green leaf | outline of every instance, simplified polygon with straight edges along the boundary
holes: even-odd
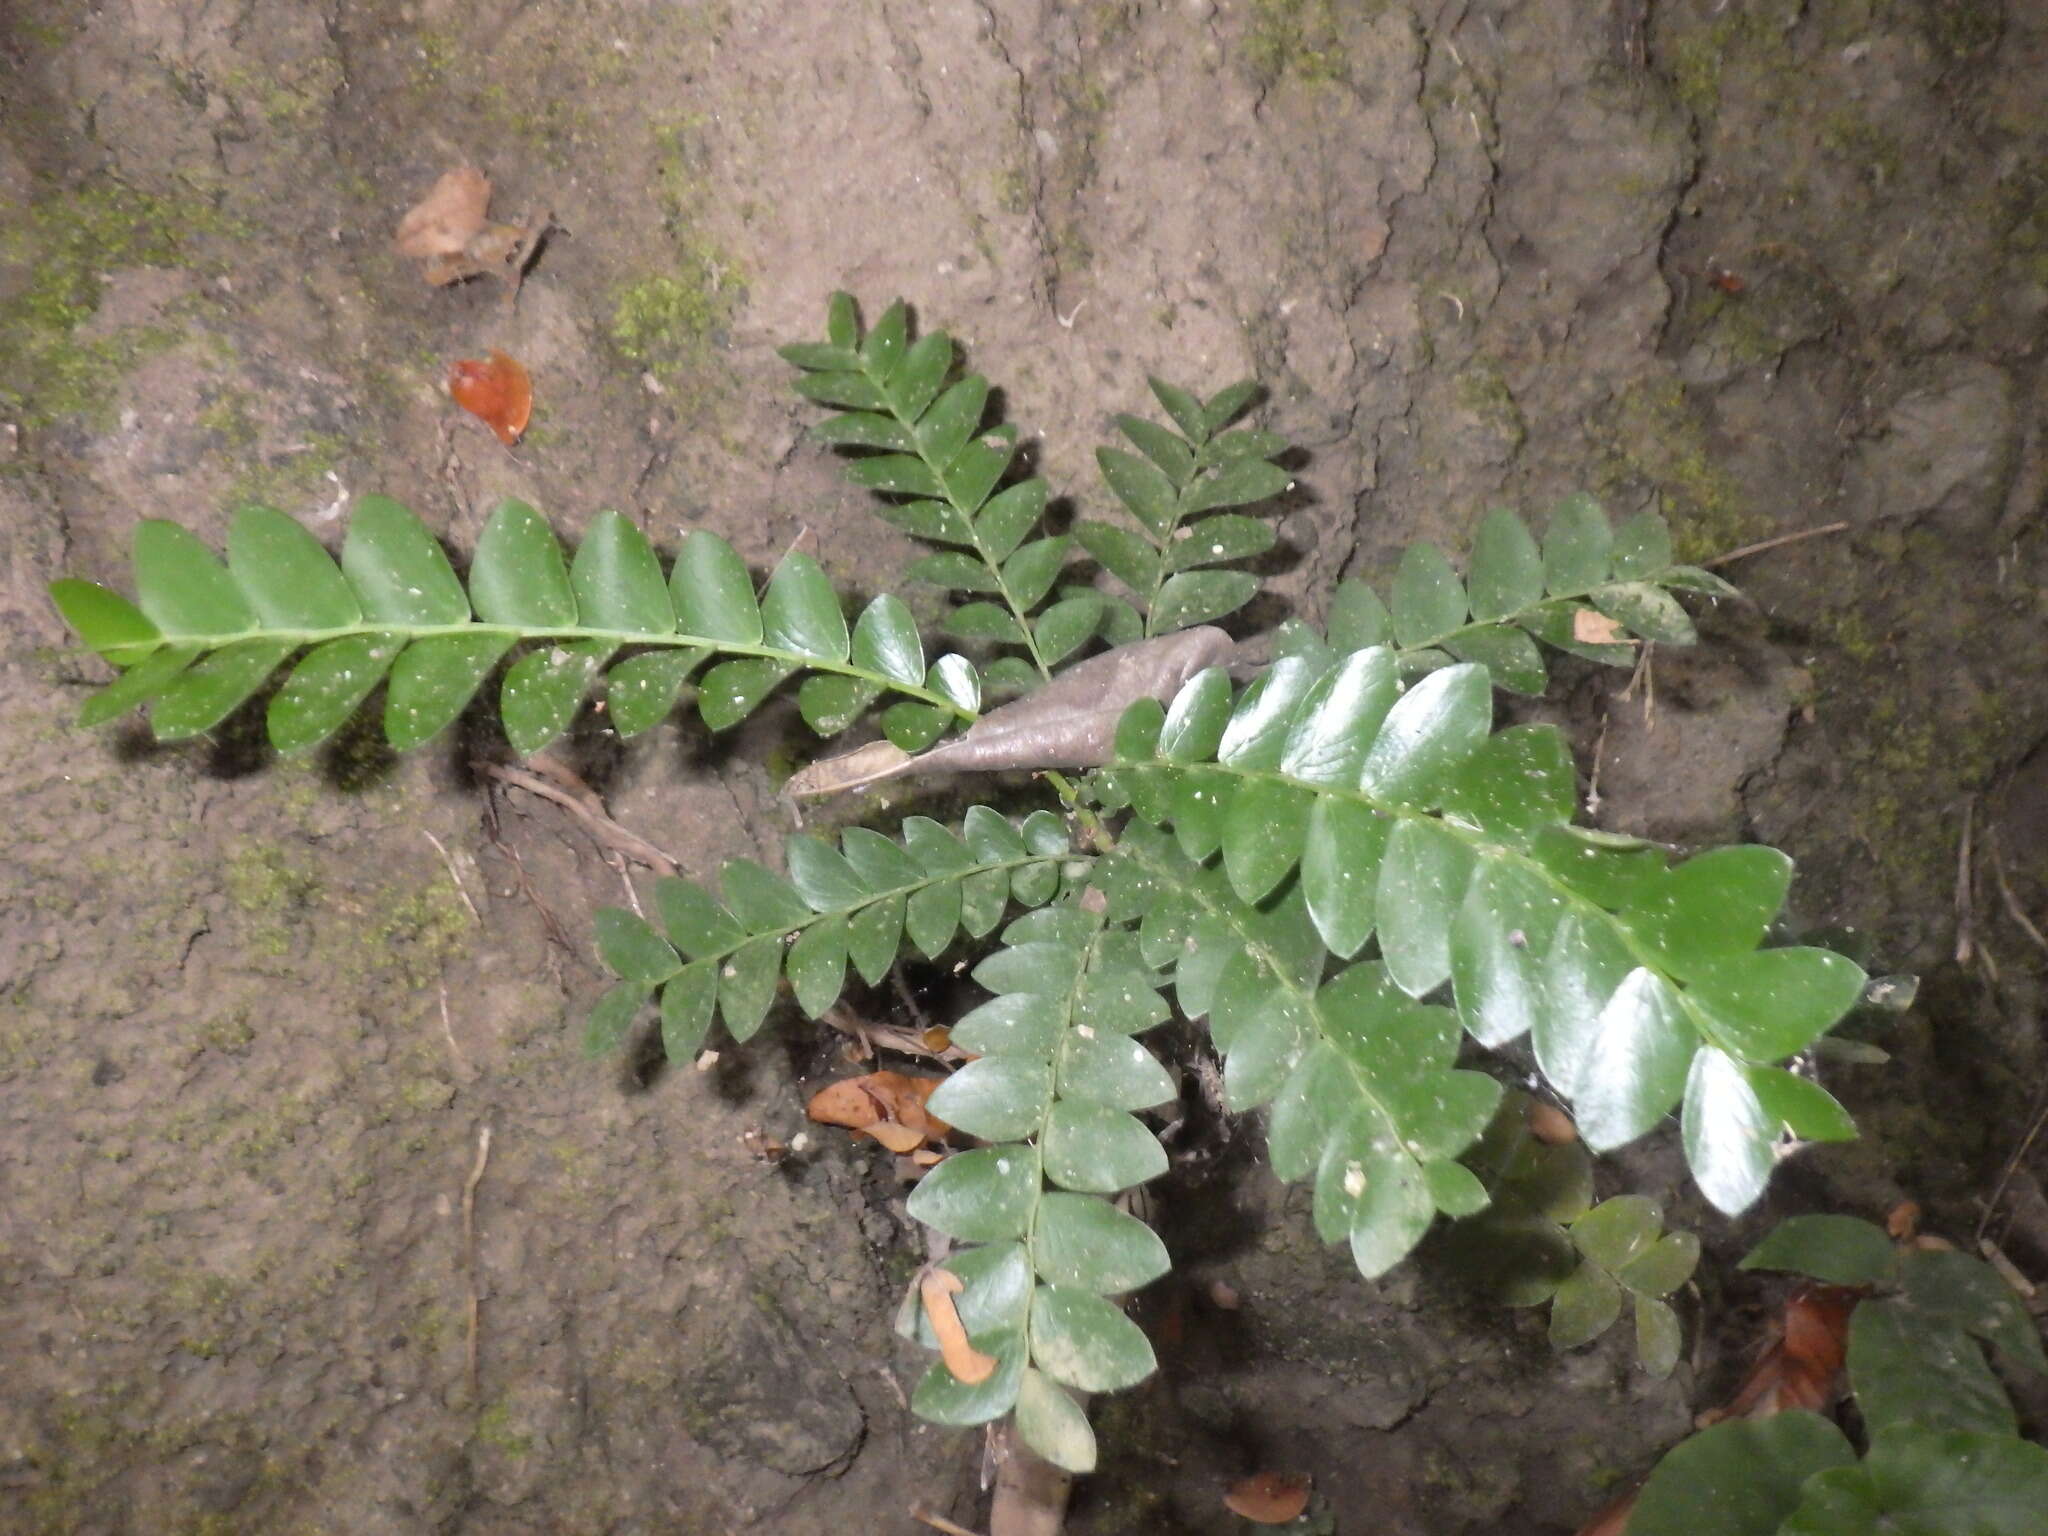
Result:
[[[1462,664],[1429,673],[1394,704],[1362,765],[1362,787],[1377,798],[1428,810],[1440,802],[1450,774],[1485,743],[1492,717],[1491,683],[1484,667]]]
[[[934,1364],[914,1389],[911,1398],[912,1412],[931,1423],[959,1427],[972,1426],[1000,1417],[1017,1404],[1025,1371],[1026,1344],[1022,1329],[1005,1329],[970,1338],[976,1348],[996,1358],[999,1367],[984,1381],[970,1386],[956,1380],[942,1362]]]
[[[273,697],[268,708],[267,729],[271,744],[282,752],[295,752],[316,744],[337,730],[380,682],[398,654],[400,640],[383,632],[341,638],[316,647],[300,661],[280,691]]]
[[[1246,379],[1235,383],[1217,392],[1203,407],[1203,424],[1207,433],[1214,435],[1251,405],[1262,392],[1262,387],[1256,379]]]
[[[1673,547],[1669,528],[1662,516],[1653,511],[1645,511],[1629,519],[1616,531],[1612,551],[1613,575],[1624,581],[1642,580],[1660,575],[1673,564]]]
[[[1695,962],[1690,978],[1689,997],[1706,1017],[1719,1041],[1747,1061],[1768,1065],[1804,1049],[1846,1015],[1862,995],[1866,979],[1860,967],[1840,954],[1820,948],[1792,947],[1759,951]]]
[[[153,731],[163,741],[184,740],[211,729],[258,690],[295,647],[294,642],[259,640],[225,647],[208,655],[164,685],[150,708]]]
[[[1620,911],[1648,894],[1663,878],[1665,863],[1661,850],[1641,842],[1581,827],[1560,826],[1539,831],[1528,849],[1533,859],[1570,889],[1608,911]]]
[[[1137,535],[1126,529],[1097,521],[1082,521],[1074,528],[1074,536],[1091,557],[1126,586],[1143,597],[1149,597],[1161,570],[1161,555]]]
[[[1058,1092],[1063,1099],[1079,1100],[1127,1111],[1150,1108],[1171,1101],[1177,1092],[1173,1079],[1142,1045],[1127,1036],[1105,1035],[1091,1039],[1074,1031],[1063,1038],[1056,1067]]]
[[[941,473],[944,494],[959,509],[968,513],[983,507],[1016,454],[1015,429],[1005,426],[990,430],[966,444]]]
[[[1011,599],[1019,610],[1028,611],[1036,606],[1050,590],[1061,569],[1069,541],[1065,535],[1033,541],[1019,550],[1003,565],[1003,578]]]
[[[843,291],[835,291],[828,300],[827,317],[827,334],[830,345],[839,351],[855,351],[859,341],[859,329],[856,303],[851,295]]]
[[[1617,1272],[1617,1277],[1625,1287],[1641,1296],[1654,1298],[1666,1296],[1687,1282],[1696,1269],[1700,1255],[1700,1240],[1692,1232],[1679,1231],[1666,1233]]]
[[[1073,1021],[1075,1025],[1098,1034],[1130,1035],[1140,1033],[1171,1018],[1171,1011],[1156,989],[1151,971],[1105,963],[1100,960],[1084,976],[1074,1000]]]
[[[1063,599],[1044,611],[1036,623],[1034,637],[1039,652],[1048,666],[1055,666],[1093,638],[1098,631],[1104,610],[1104,600],[1097,594],[1090,592]]]
[[[1293,481],[1288,471],[1257,457],[1242,457],[1226,462],[1213,474],[1197,479],[1190,487],[1184,499],[1183,514],[1191,515],[1206,511],[1253,504],[1276,497],[1291,488]]]
[[[1641,1491],[1628,1522],[1628,1536],[1774,1536],[1800,1503],[1803,1485],[1815,1474],[1854,1464],[1855,1453],[1840,1429],[1815,1414],[1796,1410],[1757,1420],[1731,1419],[1690,1437],[1662,1459]]]
[[[1454,1218],[1467,1218],[1486,1209],[1491,1200],[1484,1185],[1468,1168],[1457,1162],[1437,1160],[1424,1167],[1425,1180],[1430,1197],[1437,1210]]]
[[[1914,1251],[1901,1257],[1900,1267],[1905,1299],[1921,1318],[1937,1319],[1999,1347],[2013,1363],[2027,1366],[2038,1372],[2048,1372],[2048,1354],[2044,1354],[2040,1332],[2024,1304],[1994,1268],[1963,1253],[1952,1251]]]
[[[927,673],[926,688],[941,695],[969,715],[978,714],[981,704],[980,685],[972,664],[958,654],[946,654],[936,660]]]
[[[661,723],[669,715],[690,672],[710,653],[699,647],[646,652],[615,664],[606,674],[604,693],[607,717],[622,738],[638,735]]]
[[[1532,1046],[1544,1075],[1558,1091],[1574,1098],[1582,1091],[1588,1064],[1601,1045],[1601,1021],[1604,1008],[1634,967],[1634,959],[1614,925],[1573,912],[1562,917],[1541,968],[1538,995],[1540,1006],[1533,1028]]]
[[[702,887],[673,876],[660,878],[655,885],[655,898],[665,934],[678,950],[693,959],[721,956],[739,945],[746,936],[745,930]]]
[[[1115,1294],[1133,1290],[1166,1273],[1171,1265],[1164,1246],[1148,1226],[1092,1195],[1049,1191],[1040,1197],[1032,1234],[1032,1252],[1037,1274],[1049,1284],[1103,1294]]]
[[[679,1067],[695,1057],[709,1031],[718,989],[717,967],[713,962],[701,961],[686,966],[665,985],[661,998],[661,1036],[664,1054],[670,1063]]]
[[[763,658],[743,658],[714,665],[700,680],[698,687],[698,710],[707,727],[714,731],[726,729],[749,716],[778,685],[797,670],[795,664]]]
[[[1339,584],[1332,599],[1328,617],[1329,644],[1341,653],[1393,643],[1393,629],[1391,616],[1377,594],[1363,582],[1348,579]]]
[[[1055,1050],[1066,1022],[1058,1000],[1038,993],[1021,992],[998,996],[968,1012],[953,1028],[950,1035],[960,1049],[985,1056],[1000,1055],[1045,1059]]]
[[[655,552],[641,531],[621,513],[610,509],[599,511],[586,531],[570,568],[570,584],[581,621],[585,626],[617,630],[640,636],[668,636],[676,631],[674,607]]]
[[[1111,1194],[1163,1175],[1167,1170],[1166,1152],[1147,1128],[1127,1113],[1102,1105],[1064,1100],[1053,1106],[1041,1141],[1046,1177],[1061,1187],[1082,1192]]]
[[[1269,523],[1234,514],[1221,514],[1178,529],[1167,551],[1167,562],[1171,569],[1179,570],[1251,558],[1273,547],[1277,538]]]
[[[1545,924],[1555,905],[1538,894],[1542,889],[1521,867],[1483,859],[1457,910],[1450,934],[1450,969],[1457,1006],[1467,1030],[1483,1045],[1496,1049],[1534,1029],[1543,1014],[1542,960],[1551,931]]]
[[[1120,431],[1164,473],[1176,489],[1185,484],[1195,471],[1195,454],[1179,436],[1150,420],[1129,414],[1118,414],[1114,419]]]
[[[595,934],[601,955],[612,971],[623,979],[651,987],[665,982],[682,968],[682,961],[671,946],[645,922],[631,912],[608,907],[599,909],[594,917]]]
[[[889,741],[903,751],[915,753],[931,745],[945,730],[953,719],[949,713],[935,705],[909,700],[905,700],[891,706],[882,713],[881,723],[884,734]]]
[[[1105,482],[1133,516],[1157,538],[1164,539],[1179,516],[1177,491],[1161,468],[1138,457],[1114,448],[1097,448],[1096,458]]]
[[[1464,624],[1468,609],[1466,590],[1444,555],[1434,545],[1420,543],[1409,546],[1400,561],[1392,590],[1391,612],[1396,640],[1404,647],[1417,647],[1430,644]]]
[[[1875,1443],[1864,1463],[1825,1470],[1806,1483],[1798,1507],[1778,1529],[1785,1536],[1863,1536],[1876,1532],[1915,1536],[2031,1536],[2040,1529],[2042,1508],[2048,1504],[2048,1451],[2033,1443],[2002,1435],[1899,1431]]]
[[[734,859],[724,865],[720,874],[720,888],[728,908],[747,933],[758,934],[802,926],[812,915],[812,910],[791,883],[750,859]]]
[[[1288,733],[1278,764],[1279,771],[1290,778],[1348,789],[1358,785],[1369,746],[1381,729],[1398,696],[1399,688],[1393,654],[1379,647],[1349,654],[1305,694]]]
[[[1924,1315],[1905,1298],[1879,1298],[1862,1301],[1851,1314],[1847,1361],[1850,1386],[1874,1444],[1902,1431],[1959,1431],[2011,1437],[2018,1432],[2014,1410],[1979,1346],[1964,1331]]]
[[[1543,543],[1543,562],[1546,581],[1551,594],[1564,595],[1583,593],[1605,582],[1609,576],[1612,534],[1605,512],[1594,497],[1580,492],[1564,500],[1554,512]]]
[[[1620,623],[1629,631],[1646,639],[1674,645],[1686,646],[1697,642],[1697,632],[1690,617],[1669,593],[1657,586],[1646,582],[1608,584],[1594,590],[1589,599],[1597,610]]]
[[[1809,1079],[1786,1070],[1750,1066],[1744,1072],[1768,1118],[1801,1140],[1819,1142],[1857,1140],[1858,1132],[1846,1110],[1827,1091]]]
[[[1243,900],[1254,903],[1263,899],[1291,872],[1302,853],[1313,796],[1301,787],[1276,780],[1252,780],[1241,787],[1226,812],[1223,846],[1224,866],[1234,892]]]
[[[1452,921],[1462,902],[1475,865],[1471,848],[1432,820],[1408,818],[1395,822],[1380,868],[1376,899],[1376,915],[1381,951],[1391,977],[1412,997],[1420,997],[1450,977]]]
[[[161,632],[127,599],[97,583],[65,578],[50,582],[49,591],[63,618],[84,644],[117,666],[130,667],[142,661],[154,648]]]
[[[1043,478],[1033,477],[1008,487],[988,501],[976,517],[975,525],[983,552],[992,562],[1006,560],[1044,515],[1049,489]],[[1021,601],[1018,606],[1027,608],[1032,605]]]
[[[1880,1227],[1856,1218],[1833,1214],[1789,1217],[1739,1262],[1739,1268],[1789,1271],[1839,1285],[1889,1286],[1896,1279],[1898,1257],[1887,1234]]]
[[[1077,1475],[1095,1471],[1097,1458],[1096,1441],[1084,1410],[1066,1393],[1038,1371],[1027,1369],[1021,1378],[1015,1408],[1016,1431],[1027,1446],[1039,1456],[1064,1472]]]
[[[629,980],[616,983],[603,994],[588,1016],[583,1037],[583,1048],[586,1056],[595,1057],[606,1055],[617,1048],[648,999],[648,989],[643,984]]]
[[[862,373],[855,371],[819,371],[802,376],[793,381],[792,386],[797,393],[818,403],[865,411],[885,411],[889,409],[888,401],[880,388]]]
[[[1732,597],[1740,595],[1738,589],[1720,577],[1701,567],[1681,565],[1672,567],[1659,573],[1660,580],[1666,587],[1703,593],[1715,597]]]
[[[571,627],[577,623],[577,606],[558,541],[550,526],[531,505],[509,497],[501,501],[487,521],[477,543],[470,572],[470,594],[478,617],[486,623],[544,629]]]
[[[812,730],[821,736],[835,735],[849,728],[883,691],[881,685],[866,679],[837,675],[811,675],[799,687],[797,697],[799,713]]]
[[[1571,1223],[1571,1235],[1580,1252],[1607,1271],[1618,1271],[1649,1250],[1660,1235],[1663,1221],[1662,1207],[1654,1200],[1642,1195],[1624,1194],[1602,1202]]]
[[[777,348],[778,355],[795,366],[811,371],[837,371],[858,370],[861,360],[850,342],[844,345],[827,343],[791,343]]]
[[[909,1215],[921,1223],[960,1241],[991,1242],[1025,1237],[1040,1196],[1040,1169],[1036,1154],[1028,1146],[1000,1145],[951,1155],[926,1175],[911,1192],[905,1205]]]
[[[1483,623],[1503,619],[1537,603],[1544,595],[1544,566],[1537,544],[1519,517],[1505,508],[1495,508],[1482,519],[1474,536],[1467,582],[1472,616]]]
[[[1383,1149],[1395,1144],[1384,1116],[1368,1103],[1357,1106],[1347,1123],[1331,1137],[1318,1168],[1315,1201],[1319,1228],[1330,1241],[1341,1241],[1348,1235],[1354,1263],[1366,1279],[1376,1279],[1408,1256],[1434,1219],[1434,1204],[1419,1165],[1406,1154],[1390,1155]]]
[[[1151,1375],[1158,1365],[1144,1333],[1115,1306],[1090,1290],[1041,1285],[1033,1293],[1030,1322],[1032,1360],[1053,1379],[1084,1392],[1109,1392],[1131,1387]]]
[[[884,594],[874,599],[861,614],[853,631],[851,655],[854,665],[910,687],[922,686],[926,665],[917,626],[907,606],[894,595]]]
[[[905,931],[911,941],[927,959],[936,959],[951,943],[959,927],[962,913],[962,888],[958,880],[947,880],[916,891],[908,897],[905,919]]]
[[[1622,1290],[1609,1274],[1594,1264],[1583,1264],[1560,1283],[1553,1297],[1548,1339],[1554,1348],[1562,1350],[1578,1347],[1602,1336],[1619,1317],[1622,1301]]]
[[[436,539],[410,510],[384,496],[366,495],[357,500],[342,552],[341,567],[368,621],[404,628],[464,623],[471,617],[470,603]]]
[[[898,893],[872,903],[854,913],[849,920],[847,938],[848,959],[869,986],[879,985],[893,968],[904,937],[907,900]]]
[[[787,556],[772,575],[761,606],[764,643],[773,648],[789,651],[816,660],[844,663],[849,653],[848,630],[836,591],[815,559],[798,551]]]
[[[780,940],[773,937],[750,942],[729,955],[720,970],[718,1004],[726,1029],[736,1042],[743,1043],[757,1032],[773,1002],[782,967],[783,952]]]
[[[1691,1064],[1685,1088],[1682,1126],[1687,1162],[1701,1191],[1718,1209],[1729,1215],[1739,1214],[1761,1196],[1776,1160],[1774,1144],[1779,1127],[1764,1111],[1739,1062],[1710,1046],[1701,1046]]]
[[[1682,1347],[1682,1331],[1677,1315],[1667,1303],[1639,1293],[1634,1295],[1633,1304],[1637,1354],[1645,1373],[1655,1380],[1664,1380],[1675,1369]]]
[[[784,856],[790,882],[808,906],[818,912],[850,908],[862,903],[875,893],[861,877],[847,858],[827,843],[806,834],[795,834],[785,844]]]
[[[808,1018],[817,1019],[837,1001],[843,987],[848,948],[846,918],[835,915],[821,918],[800,932],[787,954],[786,973],[799,1006]]]
[[[989,1055],[967,1064],[933,1091],[928,1105],[930,1112],[968,1134],[989,1141],[1012,1140],[1036,1134],[1044,1121],[1052,1094],[1051,1069],[1045,1062]]]
[[[1244,772],[1276,768],[1282,762],[1295,719],[1322,677],[1322,668],[1304,657],[1288,657],[1276,662],[1244,691],[1238,700],[1215,753],[1219,762]]]
[[[963,605],[947,615],[943,626],[948,633],[964,639],[983,640],[1015,644],[1023,642],[1024,632],[1017,619],[1008,608],[991,601],[975,601]]]
[[[947,589],[998,595],[1000,586],[995,574],[979,558],[952,552],[944,552],[923,557],[911,563],[905,570],[905,577]]]
[[[1221,667],[1208,667],[1184,684],[1170,704],[1159,736],[1158,755],[1168,762],[1203,762],[1215,755],[1232,714],[1232,690],[1228,673]]]
[[[500,695],[500,710],[508,740],[517,753],[526,757],[550,744],[567,729],[596,674],[613,649],[609,641],[584,640],[558,645],[545,645],[521,657],[508,672]]]
[[[919,421],[915,433],[919,449],[934,462],[949,463],[976,433],[984,414],[989,388],[988,381],[979,374],[969,374],[946,389]]]
[[[731,546],[714,534],[702,529],[690,531],[681,545],[669,582],[679,629],[683,634],[734,644],[751,646],[762,644],[762,619],[747,569]]]
[[[1207,440],[1209,432],[1205,411],[1200,401],[1190,392],[1156,377],[1148,377],[1148,384],[1156,398],[1189,441],[1198,446]]]
[[[899,300],[890,305],[870,329],[858,348],[866,373],[884,384],[891,377],[902,358],[906,346],[908,322],[907,308],[903,301]]]
[[[1660,976],[1645,968],[1629,972],[1600,1013],[1593,1031],[1599,1046],[1580,1062],[1573,1098],[1580,1133],[1590,1149],[1599,1153],[1617,1148],[1653,1129],[1683,1096],[1697,1038],[1672,987]]]
[[[1357,801],[1325,797],[1316,800],[1305,835],[1300,880],[1315,928],[1333,954],[1346,959],[1356,954],[1373,932],[1379,874],[1392,821]]]
[[[1501,626],[1467,630],[1446,638],[1444,648],[1459,660],[1484,665],[1492,675],[1497,685],[1512,692],[1540,698],[1547,686],[1547,673],[1541,650],[1523,630]]]
[[[966,517],[942,501],[923,500],[904,503],[877,502],[871,508],[882,520],[919,538],[971,547],[976,543],[975,535]]]
[[[250,505],[239,511],[230,529],[227,554],[230,573],[267,629],[339,629],[357,625],[363,618],[360,605],[337,566],[315,537],[291,517],[268,506]]]
[[[1521,725],[1497,733],[1450,775],[1441,800],[1445,818],[1485,832],[1489,837],[1511,845],[1525,845],[1539,828],[1569,822],[1577,806],[1576,767],[1562,733],[1550,725]]]
[[[907,420],[916,420],[937,397],[954,360],[954,344],[944,331],[933,331],[921,337],[907,349],[885,386],[885,391],[898,415]]]
[[[82,727],[99,725],[156,696],[189,666],[199,653],[199,647],[170,644],[161,647],[125,671],[113,682],[89,697],[80,708],[78,719]]]
[[[201,541],[178,524],[158,519],[144,519],[136,529],[131,553],[140,611],[166,636],[218,636],[257,629],[257,616],[230,573]]]
[[[1637,937],[1659,952],[1678,979],[1690,981],[1700,968],[1727,957],[1747,955],[1756,948],[1768,924],[1781,907],[1790,881],[1793,862],[1777,849],[1750,845],[1715,849],[1690,858],[1647,886],[1625,911],[1624,918]]]

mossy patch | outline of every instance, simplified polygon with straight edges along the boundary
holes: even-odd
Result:
[[[1287,76],[1310,84],[1348,79],[1350,63],[1343,36],[1344,11],[1364,14],[1380,7],[1361,4],[1340,5],[1339,0],[1254,0],[1241,48],[1242,60],[1258,82],[1268,89]]]
[[[1679,380],[1667,376],[1638,379],[1620,390],[1594,428],[1595,445],[1603,455],[1594,477],[1596,490],[1607,496],[1646,485],[1658,492],[1672,526],[1676,551],[1680,560],[1695,563],[1769,535],[1770,521],[1754,509],[1733,475],[1713,459],[1704,424],[1692,409]]]

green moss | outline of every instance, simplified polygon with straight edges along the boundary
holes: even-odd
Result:
[[[320,882],[310,870],[293,863],[275,846],[244,844],[231,854],[224,869],[226,894],[235,908],[250,918],[245,942],[257,953],[274,957],[283,955],[289,948],[292,930],[317,892]]]
[[[1828,114],[1820,124],[1820,143],[1830,153],[1853,162],[1861,178],[1868,180],[1874,190],[1897,182],[1904,169],[1904,150],[1896,137],[1851,108],[1843,107]]]
[[[1350,64],[1342,33],[1343,11],[1366,12],[1363,5],[1340,6],[1339,0],[1253,0],[1241,55],[1257,81],[1269,88],[1287,76],[1311,83],[1348,80]]]
[[[1512,449],[1519,449],[1526,438],[1526,425],[1518,404],[1500,366],[1490,359],[1479,358],[1459,372],[1454,381],[1454,394],[1458,404],[1500,435]]]
[[[415,892],[398,897],[380,910],[366,937],[365,946],[376,962],[409,988],[416,990],[436,982],[445,963],[466,946],[473,922],[453,882],[444,875]]]
[[[1606,454],[1594,477],[1596,489],[1607,494],[1645,483],[1661,494],[1680,561],[1696,562],[1767,536],[1770,522],[1752,508],[1735,478],[1712,459],[1703,424],[1692,410],[1676,378],[1653,377],[1638,380],[1623,388],[1593,433]]]
[[[124,326],[102,336],[80,337],[77,333],[99,310],[104,274],[127,267],[190,267],[201,262],[195,247],[209,237],[234,234],[230,222],[197,196],[152,196],[106,175],[70,188],[45,191],[32,201],[25,216],[0,223],[0,268],[13,268],[24,275],[17,290],[0,302],[0,356],[9,360],[0,374],[0,412],[32,429],[69,416],[97,417],[108,405],[118,380],[144,358],[178,343],[179,330],[167,324]]]
[[[514,1417],[509,1404],[501,1399],[486,1408],[478,1415],[475,1438],[479,1443],[513,1457],[523,1457],[532,1450],[532,1437],[516,1430]]]

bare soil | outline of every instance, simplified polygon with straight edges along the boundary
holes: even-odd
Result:
[[[70,723],[98,668],[75,654],[42,589],[58,573],[121,582],[135,522],[169,516],[218,542],[235,501],[260,496],[332,536],[350,496],[390,493],[464,551],[498,497],[530,499],[572,536],[601,507],[627,509],[663,544],[709,526],[763,569],[802,534],[852,590],[889,590],[909,553],[809,443],[774,346],[813,335],[835,287],[878,307],[899,293],[966,342],[1061,493],[1100,505],[1090,450],[1153,372],[1208,388],[1254,372],[1307,460],[1259,620],[1318,611],[1340,574],[1378,575],[1416,537],[1458,548],[1481,511],[1593,488],[1617,515],[1660,504],[1697,558],[1842,519],[1848,530],[1744,558],[1698,652],[1657,655],[1652,679],[1562,670],[1559,700],[1608,824],[1686,841],[1763,838],[1799,858],[1798,919],[1865,929],[1880,967],[1922,974],[1921,1001],[1883,1041],[1893,1063],[1830,1069],[1866,1140],[1792,1161],[1773,1207],[1878,1213],[1905,1193],[1968,1238],[2025,1128],[2043,1072],[2038,934],[2048,907],[2048,611],[2042,519],[2048,488],[2048,10],[2024,0],[982,0],[583,0],[14,0],[0,19],[0,1113],[0,1531],[105,1535],[917,1532],[912,1503],[977,1524],[981,1437],[921,1426],[904,1405],[921,1364],[888,1330],[920,1245],[884,1156],[830,1137],[771,1165],[742,1140],[798,1132],[803,1081],[840,1061],[793,1020],[699,1076],[582,1059],[579,1020],[603,984],[586,936],[621,881],[575,823],[471,767],[504,752],[487,718],[400,762],[364,730],[306,760],[275,760],[250,719],[184,748]],[[1623,1337],[1558,1358],[1535,1317],[1470,1306],[1426,1258],[1371,1286],[1313,1238],[1302,1192],[1271,1180],[1251,1125],[1201,1144],[1158,1193],[1177,1276],[1142,1303],[1165,1367],[1145,1388],[1097,1405],[1107,1464],[1076,1496],[1075,1533],[1228,1532],[1221,1485],[1262,1465],[1310,1472],[1338,1530],[1390,1536],[1565,1532],[1654,1458],[1741,1366],[1760,1289],[1723,1278],[1772,1213],[1726,1223],[1686,1189],[1667,1136],[1618,1159],[1605,1188],[1648,1188],[1709,1242],[1691,1359],[1666,1383],[1645,1379]],[[567,753],[624,822],[706,878],[729,856],[771,857],[792,823],[771,789],[803,739],[777,716],[714,742],[684,716],[623,750],[588,728]],[[432,289],[389,246],[396,220],[445,169],[469,161],[493,178],[498,216],[550,210],[558,224],[512,311],[491,282]],[[532,432],[510,452],[446,399],[446,365],[500,346],[529,365],[540,397]],[[2048,1277],[2040,1145],[2007,1182],[1993,1228],[2023,1268]],[[1966,806],[1975,876],[1957,890]]]

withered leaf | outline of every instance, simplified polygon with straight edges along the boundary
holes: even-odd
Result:
[[[919,1281],[920,1299],[938,1345],[942,1361],[949,1372],[963,1384],[973,1385],[989,1379],[1000,1363],[997,1359],[973,1348],[952,1298],[965,1288],[957,1274],[943,1268],[933,1267],[926,1270]]]
[[[1294,1521],[1305,1511],[1309,1497],[1309,1480],[1305,1477],[1294,1477],[1268,1471],[1251,1475],[1231,1485],[1224,1495],[1224,1503],[1233,1513],[1256,1524],[1279,1525]]]
[[[465,166],[444,173],[427,194],[402,217],[393,243],[400,254],[427,264],[464,254],[469,242],[485,227],[492,185],[478,169]]]
[[[1574,612],[1572,618],[1572,633],[1574,641],[1583,644],[1633,643],[1616,620],[1590,609],[1581,608]]]
[[[884,1070],[828,1084],[811,1097],[806,1106],[807,1116],[815,1122],[841,1126],[870,1136],[898,1154],[911,1152],[929,1140],[939,1140],[949,1133],[951,1126],[927,1113],[924,1105],[943,1078],[915,1076]]]
[[[811,765],[789,779],[787,792],[799,798],[838,793],[910,772],[996,771],[1095,767],[1110,760],[1117,723],[1130,704],[1145,698],[1170,700],[1183,684],[1205,668],[1225,662],[1236,648],[1228,633],[1212,626],[1200,626],[1118,647],[1067,669],[1038,690],[982,716],[962,736],[914,757],[883,741]]]

